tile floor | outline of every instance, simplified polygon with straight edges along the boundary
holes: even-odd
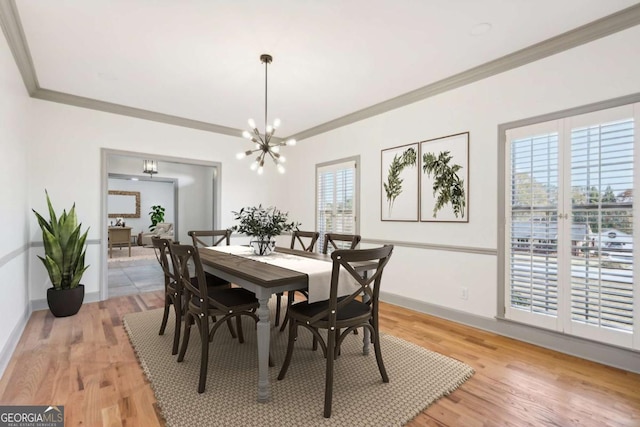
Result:
[[[164,277],[161,267],[156,259],[141,259],[137,260],[113,262],[108,263],[108,291],[109,297],[114,297],[152,291],[161,290],[164,288]]]

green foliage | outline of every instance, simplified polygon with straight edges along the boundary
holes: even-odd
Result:
[[[460,216],[464,219],[464,209],[466,205],[464,185],[464,180],[459,177],[457,173],[463,167],[457,164],[449,165],[452,157],[449,151],[443,151],[437,156],[433,153],[425,153],[423,156],[423,173],[430,177],[433,175],[434,180],[433,187],[433,196],[437,198],[433,211],[433,217],[435,218],[439,210],[443,208],[446,204],[451,204],[456,218]]]
[[[244,207],[239,212],[231,211],[235,215],[235,219],[241,223],[232,227],[231,230],[258,238],[258,240],[268,240],[275,236],[279,235],[285,231],[291,231],[298,227],[299,223],[293,222],[288,222],[288,213],[281,211],[274,207],[264,208],[260,205],[257,207]]]
[[[47,191],[45,190],[50,218],[49,222],[32,208],[43,234],[43,239],[45,251],[45,258],[37,256],[44,264],[55,290],[77,288],[83,274],[89,266],[85,266],[86,241],[88,229],[81,235],[81,223],[78,224],[74,204],[68,214],[65,209],[59,219],[58,219],[50,201]]]
[[[417,156],[415,148],[408,148],[399,157],[396,153],[389,167],[387,182],[383,184],[385,190],[388,203],[389,215],[391,213],[395,199],[402,193],[402,184],[403,180],[400,176],[400,174],[407,166],[415,166]]]
[[[165,208],[164,208],[160,205],[153,205],[150,212],[149,213],[151,220],[152,224],[148,228],[151,229],[155,227],[158,223],[164,222]]]

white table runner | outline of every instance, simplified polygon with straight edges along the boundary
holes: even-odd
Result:
[[[255,255],[251,247],[236,245],[229,246],[216,246],[207,248],[214,250],[243,257],[300,272],[309,275],[308,286],[309,302],[314,302],[329,299],[332,269],[332,263],[295,255],[276,252],[266,256],[261,256]],[[351,294],[355,290],[359,288],[359,286],[350,274],[341,268],[338,290],[338,296]]]

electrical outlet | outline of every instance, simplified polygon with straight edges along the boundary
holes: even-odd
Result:
[[[468,288],[466,287],[461,287],[460,292],[460,298],[464,300],[467,300],[468,298]]]

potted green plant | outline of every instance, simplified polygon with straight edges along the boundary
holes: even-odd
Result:
[[[44,257],[38,256],[45,266],[53,286],[47,290],[47,301],[52,314],[57,317],[64,317],[76,314],[81,307],[84,297],[84,285],[80,284],[80,280],[89,266],[85,266],[86,241],[88,229],[81,235],[81,223],[78,223],[74,204],[68,214],[64,209],[62,215],[58,218],[53,208],[48,194],[45,189],[50,219],[46,220],[42,215],[32,209],[37,219],[42,232],[45,253]]]
[[[158,223],[164,222],[165,208],[160,205],[153,205],[150,212],[149,213],[152,224],[149,227],[150,230],[153,230]]]
[[[250,244],[257,255],[267,255],[271,253],[275,247],[275,241],[273,238],[286,231],[291,231],[297,227],[300,223],[292,222],[288,222],[288,213],[281,211],[274,207],[264,208],[260,205],[257,207],[244,207],[238,212],[232,211],[239,224],[232,227],[232,230],[252,237]]]

